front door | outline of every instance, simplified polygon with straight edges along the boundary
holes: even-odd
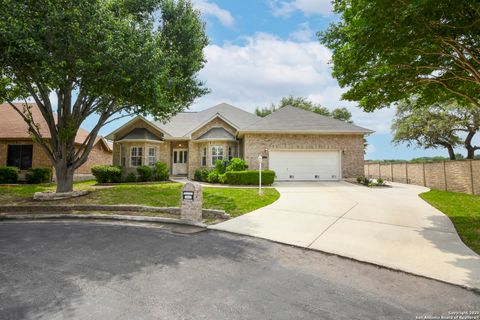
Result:
[[[173,149],[173,159],[172,174],[175,175],[182,175],[187,174],[188,158],[188,153],[187,149]]]

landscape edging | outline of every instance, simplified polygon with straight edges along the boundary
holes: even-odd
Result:
[[[92,214],[34,214],[22,215],[14,214],[12,215],[6,215],[0,216],[0,220],[36,220],[63,219],[75,219],[108,220],[127,221],[146,222],[165,223],[186,225],[204,228],[208,226],[203,223],[171,218],[161,217],[138,216],[120,215]]]
[[[94,205],[96,204],[88,205],[78,205],[72,204],[74,205],[0,205],[0,212],[31,212],[60,211],[111,211],[134,212],[153,212],[166,213],[174,215],[180,215],[180,207],[156,207],[150,206],[128,205]],[[202,209],[202,215],[206,218],[212,218],[229,219],[231,216],[222,210],[208,209]]]

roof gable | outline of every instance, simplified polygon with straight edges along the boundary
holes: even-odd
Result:
[[[173,117],[166,123],[155,122],[156,125],[164,130],[174,137],[183,137],[188,138],[190,134],[194,132],[217,117],[219,117],[233,127],[239,129],[257,121],[261,118],[253,114],[241,109],[225,103],[221,103],[213,107],[197,112],[187,112],[179,113]]]
[[[145,118],[141,116],[137,116],[124,124],[119,128],[105,136],[106,138],[113,141],[123,139],[123,137],[136,128],[150,128],[153,134],[158,133],[158,136],[164,137],[169,136],[167,132],[158,127],[154,122],[150,121]]]
[[[206,132],[204,133],[196,139],[194,140],[198,141],[200,140],[223,141],[236,141],[236,139],[234,135],[233,135],[222,127],[213,127]]]
[[[145,128],[134,128],[118,140],[145,140],[160,141],[164,140],[162,138],[156,135],[147,129]]]

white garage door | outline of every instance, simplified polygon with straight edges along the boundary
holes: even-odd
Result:
[[[269,169],[276,171],[277,180],[339,180],[341,176],[340,170],[341,166],[340,159],[340,151],[314,151],[286,150],[278,151],[270,150],[269,155]]]

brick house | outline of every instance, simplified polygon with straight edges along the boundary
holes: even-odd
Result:
[[[53,168],[49,159],[39,144],[32,139],[28,131],[28,126],[16,111],[8,104],[0,104],[0,166],[17,166],[21,171],[20,177],[22,177],[22,171],[26,170],[32,167],[44,167]],[[76,170],[75,179],[79,179],[90,176],[90,170],[93,165],[100,164],[112,164],[112,146],[103,137],[99,136],[96,140],[88,159],[86,163]],[[41,134],[48,141],[50,136],[47,125],[40,112],[34,103],[31,109],[33,117],[39,125]],[[81,128],[76,135],[76,143],[80,146],[85,140],[89,132]],[[18,104],[19,108],[23,108],[22,104]]]
[[[223,103],[200,112],[186,112],[178,114],[165,123],[150,120],[138,116],[105,137],[113,142],[113,164],[122,166],[128,171],[134,171],[138,165],[152,165],[157,161],[168,163],[172,175],[184,175],[192,178],[196,169],[203,167],[213,167],[217,159],[244,158],[251,169],[258,169],[258,156],[263,156],[263,168],[275,170],[278,180],[288,181],[295,180],[335,180],[363,175],[364,153],[363,137],[373,131],[355,125],[289,106],[282,108],[263,118],[230,105]]]

